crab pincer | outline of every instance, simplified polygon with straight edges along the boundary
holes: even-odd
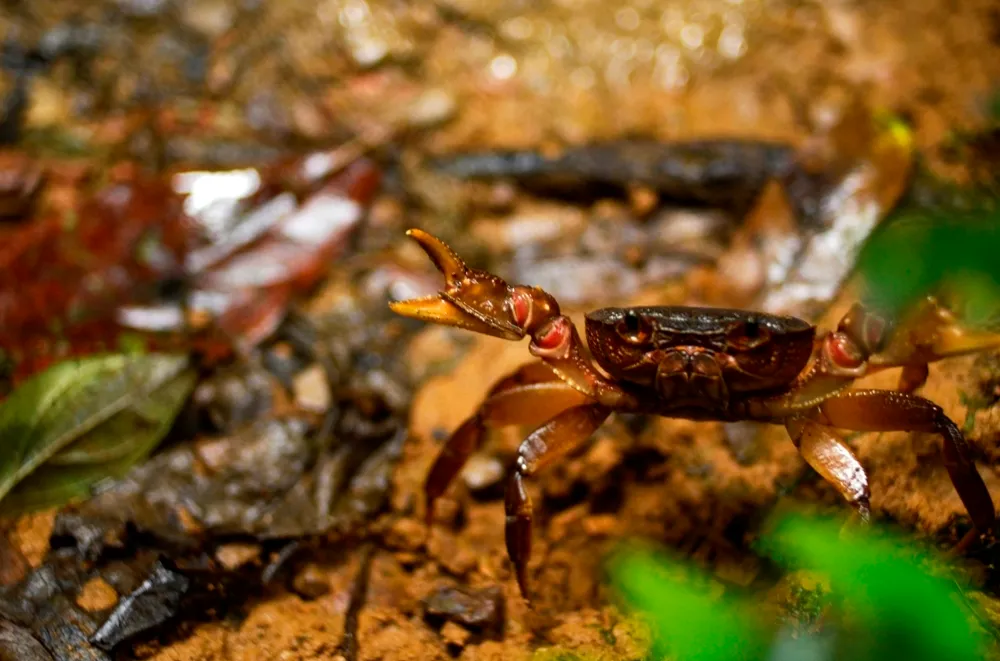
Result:
[[[411,229],[406,234],[417,242],[445,277],[445,287],[439,294],[421,298],[389,303],[391,309],[400,315],[433,323],[456,327],[510,340],[519,340],[525,336],[525,330],[516,323],[516,312],[511,289],[504,280],[487,272],[472,269],[445,244],[437,238],[418,229]]]

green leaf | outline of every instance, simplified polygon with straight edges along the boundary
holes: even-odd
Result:
[[[919,298],[946,288],[966,299],[974,321],[982,322],[994,316],[998,308],[997,293],[1000,281],[1000,204],[983,202],[973,209],[908,207],[900,210],[871,236],[859,255],[857,267],[865,282],[867,303],[896,316]]]
[[[685,579],[685,570],[665,556],[635,547],[626,547],[613,556],[608,566],[612,583],[629,607],[650,617],[655,636],[654,652],[657,659],[668,655],[681,661],[760,661],[766,658],[768,643],[763,631],[745,610],[731,601],[711,596],[707,591]]]
[[[845,597],[850,613],[865,627],[848,642],[852,649],[848,658],[859,660],[897,658],[913,661],[971,661],[983,658],[980,639],[961,605],[960,595],[953,580],[936,576],[928,571],[930,555],[886,534],[842,533],[836,522],[791,517],[778,523],[772,533],[762,540],[762,545],[776,560],[795,567],[805,566],[829,574],[834,590]]]
[[[92,485],[101,479],[118,476],[150,453],[166,434],[194,385],[195,375],[186,356],[156,354],[144,355],[111,354],[60,363],[27,381],[0,405],[0,509],[5,515],[53,505],[86,494]]]

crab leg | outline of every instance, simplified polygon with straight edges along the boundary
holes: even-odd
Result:
[[[850,447],[830,429],[796,415],[786,422],[786,428],[805,461],[840,493],[856,510],[864,524],[870,521],[870,492],[868,475]]]
[[[514,566],[519,587],[523,596],[528,600],[527,579],[527,567],[531,550],[532,503],[524,486],[524,478],[534,475],[537,471],[569,453],[588,439],[603,423],[612,410],[597,403],[575,407],[561,412],[526,438],[520,446],[514,472],[510,476],[506,491],[505,504],[506,517],[505,534],[508,555]]]
[[[470,268],[442,241],[418,229],[411,229],[406,233],[421,246],[445,277],[445,287],[438,295],[390,303],[390,308],[400,315],[444,325],[457,327],[510,340],[519,340],[526,336],[530,337],[529,353],[541,359],[564,381],[580,392],[606,406],[635,410],[640,405],[634,396],[607,380],[592,367],[577,329],[569,318],[561,313],[558,304],[552,296],[537,287],[511,286],[502,279],[488,272]]]
[[[481,447],[487,428],[514,425],[537,427],[564,410],[582,405],[591,400],[563,381],[541,360],[523,366],[497,382],[475,413],[464,421],[450,436],[432,466],[425,481],[425,515],[428,526],[432,522],[435,502],[446,490],[472,454]]]
[[[861,390],[844,393],[831,398],[806,413],[809,418],[823,425],[858,431],[896,431],[937,433],[943,437],[944,464],[954,485],[976,528],[981,533],[992,533],[996,524],[996,514],[993,501],[987,488],[973,461],[968,443],[955,423],[935,404],[916,395],[884,390]]]

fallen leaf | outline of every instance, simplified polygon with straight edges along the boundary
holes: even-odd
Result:
[[[66,500],[85,495],[92,485],[104,478],[118,477],[151,452],[166,434],[194,386],[196,377],[186,356],[156,354],[142,355],[106,354],[58,364],[27,381],[0,405],[0,436],[4,441],[0,456],[0,512],[6,515],[59,504]]]

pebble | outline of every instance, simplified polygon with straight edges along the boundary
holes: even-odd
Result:
[[[229,571],[235,570],[243,566],[260,558],[261,550],[260,545],[252,544],[231,543],[221,546],[216,552],[216,559]]]
[[[460,649],[464,647],[471,635],[468,630],[453,622],[447,622],[442,628],[440,634],[444,641],[448,644],[456,647]]]
[[[398,519],[388,531],[386,541],[389,547],[397,550],[408,551],[412,552],[417,550],[423,545],[426,535],[426,531],[424,525],[415,519]]]
[[[329,407],[332,399],[326,377],[321,366],[314,365],[305,369],[295,377],[293,384],[294,397],[297,404],[305,409],[324,413]]]
[[[82,588],[77,598],[77,605],[88,611],[102,611],[111,608],[117,604],[119,596],[115,589],[105,581],[99,577],[95,577],[86,583]]]
[[[304,599],[309,600],[318,598],[330,592],[330,587],[328,578],[325,572],[315,565],[311,563],[303,567],[295,576],[292,583],[292,587],[296,594]]]
[[[469,459],[461,474],[463,480],[472,495],[478,495],[488,491],[499,484],[503,478],[505,472],[503,463],[495,457],[482,454],[474,454]]]
[[[440,563],[443,568],[451,574],[457,576],[463,576],[470,572],[476,567],[478,560],[478,555],[468,548],[462,548],[458,550],[450,553],[436,554],[436,558]]]
[[[462,588],[446,586],[437,589],[424,599],[425,617],[432,620],[436,619],[458,624],[473,630],[499,632],[502,626],[504,607],[503,592],[499,586],[493,586],[482,589]]]

